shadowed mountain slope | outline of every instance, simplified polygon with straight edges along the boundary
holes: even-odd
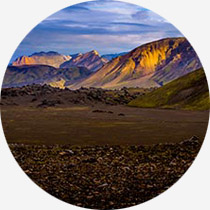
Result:
[[[94,72],[101,68],[104,64],[108,62],[108,60],[104,58],[101,57],[97,51],[93,50],[93,51],[85,53],[86,54],[81,54],[81,53],[73,55],[73,58],[71,60],[67,61],[60,65],[61,68],[68,68],[74,66],[78,66],[85,67],[91,71],[92,72]]]
[[[188,74],[169,83],[143,96],[141,96],[134,100],[129,103],[129,106],[153,108],[174,108],[192,110],[205,110],[209,109],[209,91],[207,82],[205,74],[202,68]]]
[[[58,69],[51,66],[43,65],[27,65],[25,66],[8,66],[8,67],[5,74],[3,84],[3,88],[8,87],[15,87],[33,84],[50,84],[51,86],[63,88],[67,85],[71,84],[90,75],[90,71],[84,67],[73,67],[62,69],[60,68]]]

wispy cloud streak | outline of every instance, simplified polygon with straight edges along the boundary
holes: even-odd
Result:
[[[52,50],[67,54],[81,52],[85,52],[89,50],[96,49],[102,54],[128,51],[144,43],[166,37],[173,37],[182,36],[182,34],[172,25],[163,18],[149,10],[135,5],[123,2],[106,0],[107,1],[95,1],[78,4],[64,9],[52,15],[43,21],[29,33],[20,45],[13,56],[14,58],[24,54],[30,54],[36,51],[47,51]]]

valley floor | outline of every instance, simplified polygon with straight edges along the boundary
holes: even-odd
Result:
[[[1,111],[3,127],[6,138],[9,143],[44,144],[55,144],[86,145],[149,145],[159,143],[175,143],[196,136],[202,141],[205,135],[208,123],[209,111],[191,111],[177,110],[155,109],[147,109],[135,108],[119,105],[115,106],[105,105],[96,105],[94,106],[66,106],[43,108],[39,108],[19,106],[2,106]]]
[[[1,117],[5,135],[13,155],[23,170],[33,181],[50,194],[68,203],[83,207],[95,209],[115,209],[128,207],[139,204],[153,198],[166,190],[180,178],[192,163],[198,152],[204,138],[208,122],[208,111],[192,111],[157,109],[145,109],[129,107],[122,105],[114,105],[97,104],[88,106],[76,105],[68,106],[62,105],[55,107],[36,107],[9,105],[1,107]]]

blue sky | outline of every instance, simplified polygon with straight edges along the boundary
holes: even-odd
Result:
[[[46,51],[56,51],[67,55],[80,52],[84,53],[96,49],[101,55],[103,54],[123,52],[129,51],[142,44],[152,41],[167,37],[176,37],[183,36],[174,26],[155,13],[149,10],[136,5],[130,4],[123,2],[106,0],[102,1],[95,1],[87,2],[68,7],[50,16],[35,27],[25,38],[21,43],[13,55],[12,60],[22,55],[29,55],[35,52]]]

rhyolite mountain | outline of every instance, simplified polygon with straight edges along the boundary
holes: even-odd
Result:
[[[146,108],[172,108],[192,110],[208,110],[210,106],[208,85],[207,80],[203,68],[201,68],[181,77],[174,80],[163,86],[144,95],[140,96],[129,103],[129,106],[139,107]]]
[[[96,50],[83,54],[82,53],[66,56],[53,52],[44,53],[46,52],[35,53],[30,56],[24,56],[13,62],[13,66],[9,66],[4,79],[3,87],[7,87],[18,86],[35,83],[38,84],[43,84],[43,83],[62,88],[67,87],[73,89],[77,89],[81,87],[97,87],[109,89],[118,89],[124,87],[158,87],[164,85],[173,80],[200,68],[201,64],[194,50],[188,41],[183,37],[181,38],[167,38],[142,45],[127,53],[114,58],[110,61],[101,57]],[[46,65],[42,64],[49,63]]]
[[[57,68],[60,67],[61,64],[71,59],[71,56],[67,55],[63,55],[56,52],[51,51],[49,52],[43,52],[35,53],[29,56],[25,56],[25,55],[18,58],[11,64],[14,66],[31,65],[47,65],[52,66]]]
[[[55,52],[46,52],[35,53],[30,56],[23,56],[19,58],[8,67],[4,78],[3,87],[16,87],[25,85],[30,84],[48,84],[52,86],[57,87],[63,88],[66,86],[72,85],[76,82],[88,77],[91,73],[102,67],[108,61],[100,56],[97,51],[93,50],[93,51],[83,54],[79,53],[71,56],[65,56]]]
[[[45,65],[52,66],[56,68],[60,68],[59,67],[63,68],[76,67],[74,66],[84,67],[88,69],[92,72],[96,71],[100,68],[106,63],[108,62],[108,59],[101,57],[97,51],[93,50],[84,54],[80,53],[79,53],[71,55],[66,55],[60,54],[56,52],[51,51],[49,52],[41,52],[35,53],[29,56],[23,55],[25,56],[18,57],[13,63],[12,61],[12,66],[35,65]]]
[[[73,55],[72,59],[69,60],[60,65],[61,68],[67,68],[76,66],[85,67],[91,71],[92,72],[94,72],[101,68],[102,66],[108,62],[108,60],[104,58],[102,58],[96,50],[93,50],[91,51],[83,54],[81,53]]]
[[[23,66],[8,66],[5,74],[2,87],[5,88],[13,87],[17,87],[34,84],[48,84],[54,87],[65,88],[65,86],[70,85],[79,80],[85,78],[91,74],[91,73],[87,68],[83,67],[72,67],[63,69],[45,65],[27,65]]]
[[[81,81],[68,87],[75,89],[82,87],[98,87],[110,89],[126,87],[158,87],[163,85],[175,79],[191,72],[200,68],[201,64],[197,55],[193,48],[190,44],[185,38],[181,37],[182,38],[168,38],[156,41],[146,44],[140,46],[136,48],[130,52],[126,54],[115,58],[106,64],[100,69],[96,72],[81,82]]]

